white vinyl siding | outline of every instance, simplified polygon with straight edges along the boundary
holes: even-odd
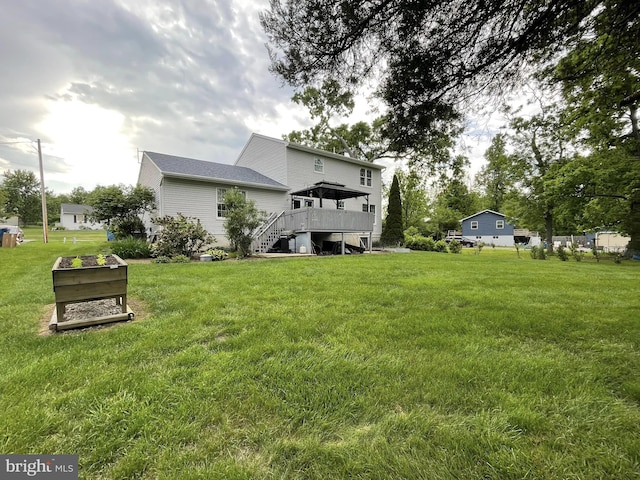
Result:
[[[234,185],[226,185],[181,179],[165,178],[163,186],[165,205],[163,215],[176,216],[179,212],[186,216],[198,218],[205,229],[216,237],[217,244],[226,245],[226,232],[224,228],[224,218],[217,218],[217,201],[218,189],[231,189]],[[258,208],[270,212],[282,210],[283,199],[287,195],[283,192],[248,188],[243,187],[242,191],[246,191],[247,198],[255,201]]]
[[[252,135],[234,165],[250,168],[284,185],[288,184],[287,174],[286,153],[286,144],[284,141],[267,137],[257,134]]]

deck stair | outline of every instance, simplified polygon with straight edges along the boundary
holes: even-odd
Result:
[[[285,228],[285,222],[284,215],[285,211],[272,213],[254,233],[253,236],[253,251],[257,253],[266,253],[279,240],[282,233]]]

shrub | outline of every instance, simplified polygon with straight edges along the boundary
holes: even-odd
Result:
[[[572,243],[570,247],[572,255],[576,261],[581,261],[584,256],[584,254],[579,248],[578,244],[574,242],[575,243]]]
[[[479,255],[481,252],[484,246],[484,244],[482,241],[478,241],[476,245],[476,255]]]
[[[165,256],[159,256],[153,260],[153,263],[163,264],[172,262],[171,261],[171,259],[169,257]]]
[[[429,251],[435,251],[435,241],[430,237],[425,237],[419,234],[415,235],[405,235],[405,240],[404,247],[414,250]]]
[[[122,240],[129,237],[140,238],[146,238],[145,226],[141,218],[136,215],[130,215],[123,218],[116,219],[112,221],[111,229],[115,235],[117,240]]]
[[[153,222],[161,227],[157,241],[152,247],[152,251],[153,255],[158,257],[162,256],[173,257],[179,255],[183,255],[189,258],[195,253],[200,251],[204,246],[215,242],[214,237],[207,232],[201,224],[199,220],[194,218],[185,216],[179,213],[177,217],[167,216],[152,219]]]
[[[447,244],[445,240],[439,240],[435,242],[434,249],[434,250],[441,253],[448,253]]]
[[[541,246],[536,246],[532,247],[530,254],[532,259],[545,260],[546,260],[546,253],[544,247],[540,245]]]
[[[560,245],[557,249],[557,253],[556,251],[558,258],[562,261],[567,261],[568,259],[568,254],[566,250],[563,246]]]
[[[251,255],[251,244],[253,240],[252,234],[266,218],[266,212],[257,209],[255,201],[246,199],[244,194],[236,188],[234,188],[226,192],[224,199],[227,211],[224,226],[231,245],[240,258]]]
[[[448,249],[449,247],[449,252],[453,254],[461,253],[463,247],[461,243],[454,239],[452,239],[449,244]]]
[[[144,240],[129,237],[127,238],[110,243],[112,253],[124,259],[147,258],[151,256],[151,249],[148,243]]]
[[[190,262],[190,258],[184,255],[176,255],[171,259],[171,263],[188,263]]]
[[[228,254],[227,252],[221,249],[210,249],[205,252],[205,253],[211,255],[212,259],[212,261],[219,261],[223,260],[227,258]]]

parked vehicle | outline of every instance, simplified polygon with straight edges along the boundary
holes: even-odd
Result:
[[[477,243],[475,239],[472,239],[468,237],[464,237],[461,235],[447,235],[444,240],[448,243],[455,239],[457,241],[464,246],[469,247],[474,247]]]

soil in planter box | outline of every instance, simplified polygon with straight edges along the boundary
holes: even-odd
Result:
[[[91,256],[82,256],[78,257],[82,260],[82,267],[87,267],[98,266],[96,254]],[[59,268],[65,269],[69,269],[73,268],[72,263],[75,257],[63,257],[59,264]],[[118,261],[117,261],[112,255],[105,256],[106,265],[119,265]]]

